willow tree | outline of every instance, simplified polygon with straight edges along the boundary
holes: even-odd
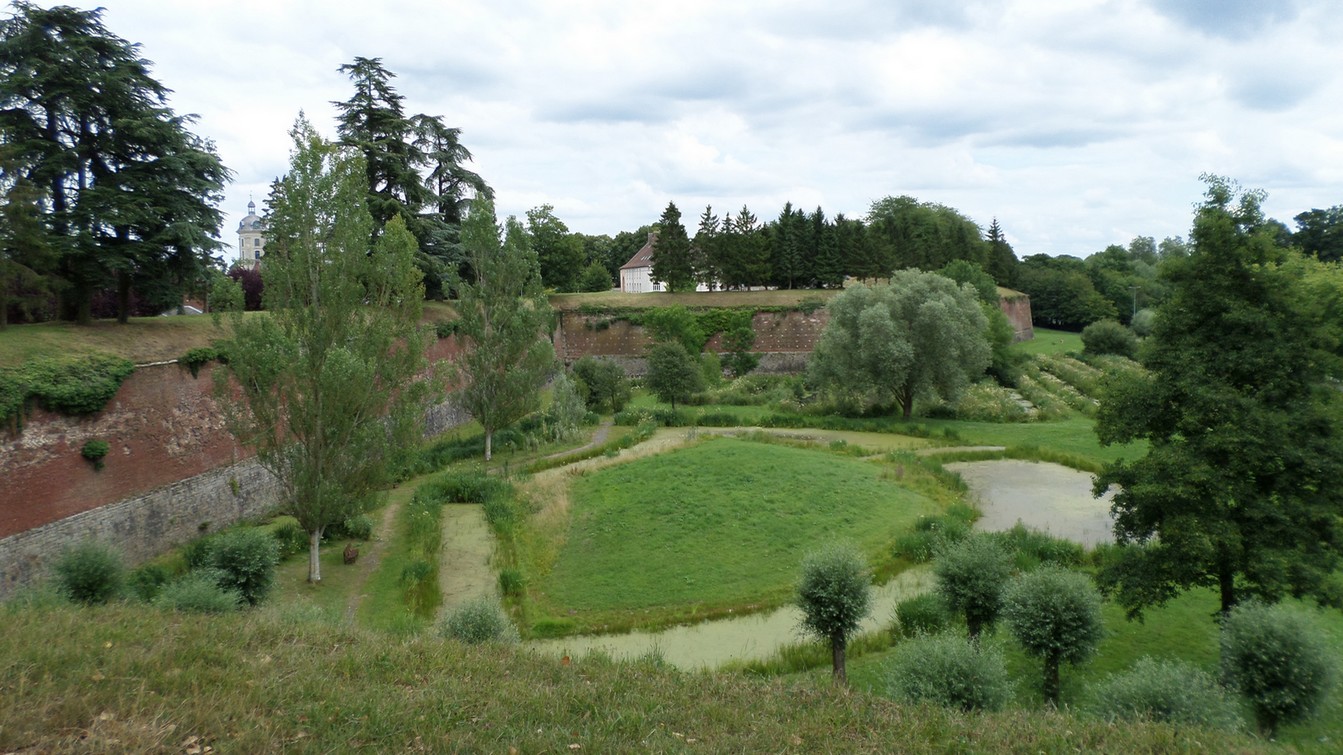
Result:
[[[456,378],[461,387],[454,395],[458,404],[482,425],[485,435],[485,460],[491,460],[494,434],[540,407],[540,389],[555,367],[554,349],[548,338],[554,315],[543,292],[536,254],[531,250],[526,230],[515,218],[509,217],[502,241],[490,198],[479,195],[473,202],[462,227],[462,241],[472,272],[472,280],[460,285],[458,333],[466,349],[456,364]]]
[[[231,430],[241,443],[254,449],[261,464],[275,475],[283,488],[282,510],[295,517],[309,535],[309,582],[320,582],[319,546],[324,529],[364,510],[372,494],[386,483],[393,451],[417,439],[430,383],[416,379],[425,368],[425,337],[419,325],[423,295],[420,273],[414,265],[416,242],[398,215],[388,222],[370,254],[373,221],[365,203],[367,188],[362,155],[326,141],[301,116],[291,133],[294,141],[289,172],[274,184],[269,202],[267,255],[262,268],[266,312],[245,318],[234,312],[227,368],[216,375]]]

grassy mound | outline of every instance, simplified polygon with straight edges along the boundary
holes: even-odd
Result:
[[[886,478],[880,465],[822,451],[716,437],[684,449],[600,470],[577,479],[571,487],[571,521],[555,561],[536,589],[540,612],[570,617],[578,623],[597,626],[623,612],[694,606],[711,611],[717,606],[776,605],[790,599],[802,553],[828,538],[854,540],[876,565],[890,559],[890,541],[922,515],[936,511],[939,504]]]
[[[827,682],[763,681],[730,674],[678,673],[649,661],[619,664],[597,658],[549,661],[511,647],[463,645],[426,636],[400,640],[284,615],[271,608],[221,617],[177,616],[122,604],[105,608],[0,608],[6,627],[0,642],[0,751],[176,752],[214,750],[236,752],[426,751],[545,752],[709,751],[714,752],[1252,752],[1261,748],[1251,739],[1156,725],[1106,725],[1055,713],[1011,713],[965,716],[937,709],[900,706],[868,694],[840,692]]]

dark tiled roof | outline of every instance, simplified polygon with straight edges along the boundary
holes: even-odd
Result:
[[[620,269],[622,270],[635,268],[652,267],[653,243],[654,245],[655,238],[651,233],[645,245],[638,250]]]

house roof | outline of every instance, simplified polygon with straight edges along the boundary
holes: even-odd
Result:
[[[652,267],[652,262],[653,248],[656,237],[655,233],[650,232],[647,241],[620,269],[622,270],[647,267]]]

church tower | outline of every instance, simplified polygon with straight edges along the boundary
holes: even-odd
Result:
[[[265,227],[264,222],[261,217],[256,214],[254,202],[249,200],[247,207],[248,213],[241,221],[238,230],[238,265],[243,268],[254,269],[258,267],[264,254],[266,240],[264,235]]]

